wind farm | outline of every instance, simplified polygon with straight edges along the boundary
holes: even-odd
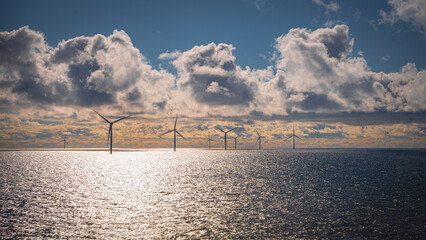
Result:
[[[0,6],[0,239],[426,239],[426,190],[426,0],[387,0],[371,1],[303,0],[127,1],[95,0],[58,1],[2,0]]]

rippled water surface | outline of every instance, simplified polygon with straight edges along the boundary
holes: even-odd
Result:
[[[344,239],[399,238],[426,238],[426,150],[269,150],[257,151],[181,150],[177,152],[156,150],[132,152],[128,151],[115,152],[111,155],[106,152],[90,151],[0,151],[0,238],[75,238],[176,239],[271,238],[325,238]]]

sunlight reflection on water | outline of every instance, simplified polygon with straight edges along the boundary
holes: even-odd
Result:
[[[361,238],[410,236],[415,237],[425,236],[424,220],[426,207],[424,202],[425,170],[424,151],[334,150],[228,151],[185,150],[177,152],[163,151],[144,151],[136,152],[118,151],[111,155],[105,152],[87,151],[76,151],[0,152],[1,216],[1,238],[23,237],[86,238],[124,238],[129,239],[146,238],[150,239],[179,238]]]

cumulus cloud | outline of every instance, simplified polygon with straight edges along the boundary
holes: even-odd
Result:
[[[293,111],[314,111],[318,110],[322,112],[337,111],[370,111],[374,110],[374,99],[380,96],[382,90],[371,78],[371,74],[367,70],[367,65],[364,59],[360,58],[348,58],[347,56],[352,52],[353,40],[350,36],[348,27],[345,25],[338,25],[333,28],[324,28],[311,32],[305,29],[293,29],[286,35],[277,38],[276,43],[276,48],[278,52],[277,67],[281,72],[281,77],[285,86],[285,93],[289,99],[295,98],[299,100],[288,104]]]
[[[412,112],[426,110],[426,99],[425,95],[426,89],[426,70],[419,71],[414,63],[409,63],[403,67],[400,72],[387,74],[383,73],[377,73],[375,76],[383,85],[388,90],[385,94],[383,104],[388,111],[401,111]]]
[[[216,106],[230,106],[234,105],[247,106],[255,99],[256,84],[250,82],[248,78],[244,75],[244,70],[235,64],[235,58],[232,54],[234,47],[231,45],[222,43],[217,45],[214,42],[204,46],[196,46],[191,49],[184,52],[172,62],[178,71],[178,83],[179,89],[185,92],[189,91],[188,99],[190,95],[199,104],[213,107]]]
[[[331,1],[328,3],[326,3],[322,0],[313,0],[314,3],[325,8],[328,11],[339,11],[337,10],[341,7],[340,6],[336,1]]]
[[[360,57],[351,57],[353,42],[349,32],[349,28],[345,25],[337,25],[332,28],[323,28],[312,31],[304,29],[293,29],[287,34],[276,39],[277,60],[276,58],[277,76],[280,80],[282,92],[286,97],[287,101],[285,105],[289,112],[333,112],[348,111],[371,112],[380,110],[403,111],[419,111],[426,108],[425,97],[416,92],[416,100],[406,94],[407,88],[415,92],[414,88],[424,92],[424,77],[425,71],[419,71],[410,64],[403,68],[400,73],[387,74],[383,73],[378,74],[370,71],[364,58]]]
[[[173,87],[174,76],[164,71],[153,70],[144,57],[133,45],[128,35],[123,31],[115,31],[108,37],[99,34],[91,37],[82,36],[60,42],[57,47],[53,48],[47,45],[42,34],[26,27],[13,31],[0,33],[0,60],[1,90],[12,95],[12,105],[18,106],[26,101],[57,106],[92,107],[112,104],[117,107],[124,108],[129,111],[156,111],[155,103],[167,101],[169,94],[165,86]],[[139,101],[135,106],[134,101]]]
[[[386,23],[393,24],[399,21],[410,22],[414,26],[420,30],[426,37],[426,1],[422,0],[389,0],[388,2],[391,6],[390,13],[382,10],[379,11],[381,18],[378,22],[382,24]]]

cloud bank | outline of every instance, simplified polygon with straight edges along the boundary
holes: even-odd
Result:
[[[87,119],[84,115],[94,108],[118,114],[123,112],[151,116],[165,116],[177,113],[192,117],[217,116],[221,117],[244,116],[249,118],[259,116],[284,116],[303,113],[320,114],[361,112],[365,113],[384,112],[421,112],[426,110],[426,71],[417,69],[414,63],[408,63],[395,73],[377,73],[370,70],[366,61],[362,56],[354,57],[352,53],[354,41],[346,24],[312,30],[295,28],[275,39],[275,52],[272,65],[264,69],[254,69],[237,65],[233,54],[234,46],[226,43],[213,43],[197,46],[187,50],[173,50],[159,55],[160,60],[170,62],[177,71],[176,76],[164,69],[154,69],[138,49],[134,47],[129,36],[123,31],[116,30],[110,35],[82,36],[62,41],[55,47],[47,45],[43,34],[25,27],[9,32],[0,32],[0,89],[1,95],[0,106],[3,113],[24,116],[29,118],[61,114],[65,117]]]

